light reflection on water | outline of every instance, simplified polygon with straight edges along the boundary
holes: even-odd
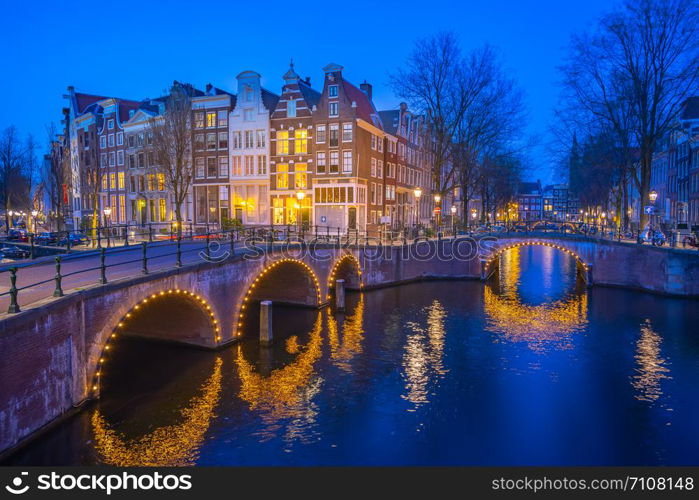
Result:
[[[574,259],[551,248],[519,247],[504,253],[495,282],[431,282],[347,295],[347,313],[275,308],[275,345],[262,349],[253,338],[216,354],[129,339],[119,351],[101,402],[91,412],[84,412],[11,459],[12,464],[190,465],[194,464],[299,465],[385,464],[562,465],[699,464],[699,437],[694,429],[699,413],[695,389],[699,379],[699,341],[687,333],[699,319],[694,303],[619,290],[585,288],[576,275]]]

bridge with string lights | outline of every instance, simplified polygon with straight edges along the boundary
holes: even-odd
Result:
[[[263,301],[314,308],[340,306],[334,298],[344,296],[344,290],[363,290],[428,279],[489,279],[497,269],[500,255],[513,248],[538,244],[573,256],[587,285],[610,285],[688,297],[699,297],[699,255],[695,251],[661,248],[556,231],[529,231],[430,238],[362,240],[350,235],[316,239],[242,237],[231,232],[118,248],[50,258],[2,270],[2,307],[6,312],[0,315],[0,378],[0,450],[7,449],[86,402],[99,397],[101,375],[122,334],[216,349],[247,336],[256,337],[260,328],[260,305]]]

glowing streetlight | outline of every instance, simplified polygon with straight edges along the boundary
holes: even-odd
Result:
[[[422,190],[420,188],[416,188],[414,191],[414,195],[417,200],[419,200],[422,194]]]
[[[653,202],[653,205],[656,201],[658,197],[658,195],[657,191],[653,190],[649,192],[649,198],[652,204]]]
[[[436,194],[435,193],[434,198],[435,203],[440,203],[441,199],[441,195],[440,194]]]
[[[450,210],[453,216],[454,215],[455,215],[457,211],[457,207],[454,205],[452,205],[450,209]]]

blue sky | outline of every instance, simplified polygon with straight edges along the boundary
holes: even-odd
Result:
[[[1,0],[0,33],[4,55],[4,69],[0,84],[0,94],[5,97],[0,116],[0,129],[13,123],[22,134],[33,133],[42,143],[46,143],[45,124],[59,121],[66,86],[74,85],[78,91],[135,99],[158,96],[175,79],[203,87],[208,83],[234,91],[236,74],[250,68],[262,74],[264,86],[278,93],[291,57],[299,74],[320,83],[323,66],[331,61],[344,65],[346,77],[357,84],[365,80],[373,84],[376,104],[381,109],[395,108],[398,103],[387,84],[388,74],[404,61],[415,39],[443,30],[456,31],[465,50],[487,42],[499,48],[506,65],[526,91],[530,120],[528,134],[545,135],[558,94],[556,68],[561,62],[570,34],[585,28],[609,7],[608,0],[588,0],[584,2],[500,0],[478,2],[433,0],[429,2],[401,1],[247,2],[209,0],[201,2],[120,1],[101,8],[97,2],[21,2]],[[551,170],[543,147],[536,149],[532,157],[533,169],[527,176],[549,181]]]

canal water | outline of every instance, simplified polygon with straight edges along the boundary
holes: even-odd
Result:
[[[699,346],[697,302],[611,288],[586,289],[577,274],[572,257],[547,246],[511,249],[502,258],[498,276],[485,286],[477,281],[426,282],[348,295],[348,311],[340,317],[327,310],[277,309],[274,319],[277,337],[274,348],[261,350],[253,338],[218,353],[122,338],[105,370],[103,399],[9,458],[11,464],[224,465],[614,465],[699,464]]]

